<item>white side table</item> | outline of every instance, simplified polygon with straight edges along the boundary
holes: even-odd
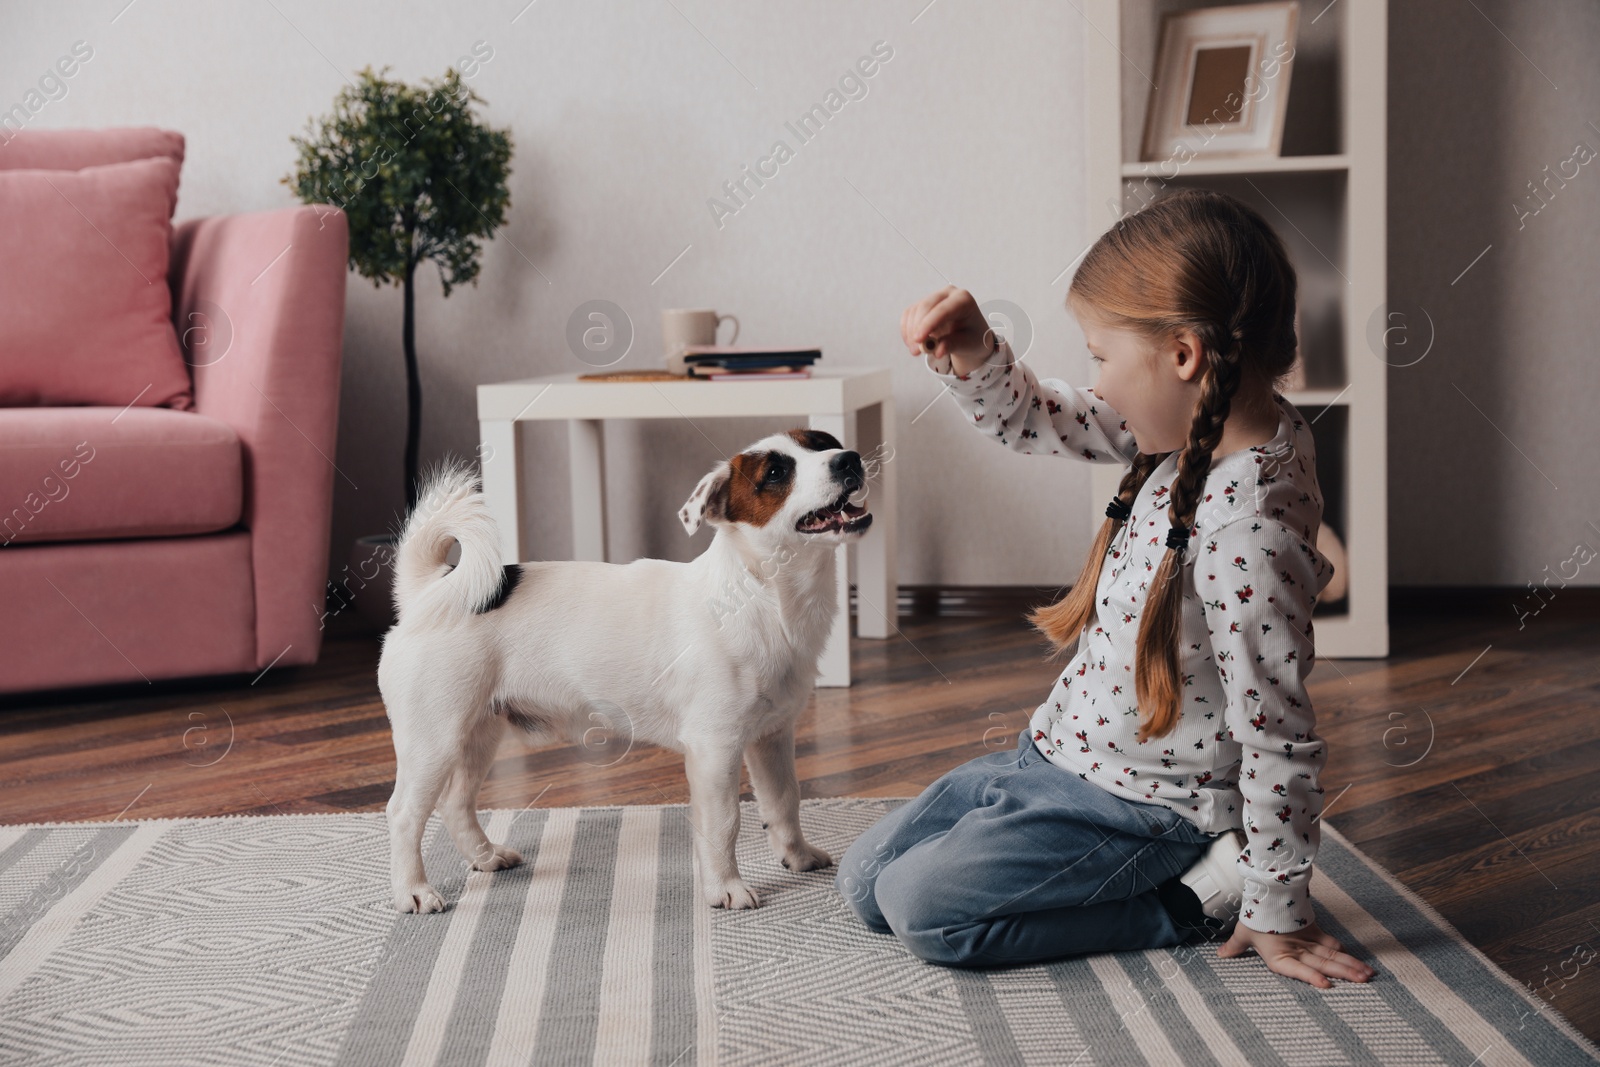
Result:
[[[806,417],[811,428],[827,431],[868,460],[870,509],[875,518],[867,533],[856,543],[858,637],[886,639],[894,629],[897,590],[894,422],[891,374],[887,368],[818,367],[810,378],[769,381],[580,381],[575,373],[479,385],[478,398],[484,492],[501,534],[504,562],[519,562],[530,557],[521,520],[524,493],[519,468],[522,423],[535,420],[569,421],[574,558],[606,561],[606,532],[602,420],[624,418],[709,418],[767,416]],[[836,622],[820,660],[818,686],[850,685],[848,545],[838,548]]]

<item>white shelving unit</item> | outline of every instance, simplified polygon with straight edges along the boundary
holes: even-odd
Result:
[[[1264,160],[1196,159],[1178,168],[1169,162],[1140,163],[1140,144],[1163,13],[1223,5],[1186,0],[1083,0],[1085,80],[1090,87],[1115,86],[1116,92],[1086,92],[1086,235],[1097,235],[1168,187],[1201,186],[1228,192],[1253,206],[1279,231],[1299,277],[1300,339],[1309,388],[1286,395],[1311,423],[1324,501],[1324,524],[1337,531],[1348,552],[1349,593],[1336,604],[1319,604],[1313,617],[1318,655],[1332,657],[1387,656],[1386,362],[1368,346],[1369,320],[1384,323],[1386,292],[1386,106],[1387,0],[1310,0],[1302,5],[1280,158]],[[1111,464],[1093,467],[1096,513],[1114,493],[1122,470]]]

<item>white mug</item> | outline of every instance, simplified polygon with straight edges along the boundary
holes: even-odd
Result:
[[[687,373],[683,350],[685,345],[711,345],[717,343],[717,332],[722,321],[728,320],[734,323],[733,336],[727,341],[730,345],[736,342],[740,328],[739,320],[731,314],[719,315],[713,308],[667,309],[662,311],[662,332],[666,366],[671,373],[683,375]]]

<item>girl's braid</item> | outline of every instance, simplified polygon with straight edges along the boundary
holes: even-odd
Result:
[[[1151,454],[1139,452],[1122,478],[1116,496],[1122,503],[1131,506],[1153,471],[1164,460],[1168,453]],[[1123,520],[1113,518],[1113,529],[1119,528]]]
[[[1188,443],[1180,455],[1177,473],[1173,483],[1168,513],[1172,524],[1187,530],[1192,526],[1215,449],[1220,442],[1228,415],[1242,376],[1241,350],[1243,331],[1236,325],[1227,336],[1226,342],[1214,349],[1190,431]]]

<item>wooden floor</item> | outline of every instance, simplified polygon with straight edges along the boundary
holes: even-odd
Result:
[[[1442,912],[1469,940],[1593,1038],[1600,1034],[1600,748],[1600,594],[1566,588],[1536,617],[1516,618],[1525,590],[1396,590],[1392,597],[1393,654],[1386,661],[1317,659],[1310,690],[1331,755],[1324,776],[1327,820]],[[257,680],[228,678],[47,695],[0,703],[0,822],[381,809],[391,789],[394,756],[374,677],[378,643],[344,621],[315,667],[271,670]],[[1047,590],[904,590],[899,637],[853,643],[854,687],[819,690],[801,723],[797,758],[805,796],[913,796],[949,768],[991,748],[1009,748],[1058,672],[1020,617]],[[601,733],[585,744],[539,749],[509,737],[482,796],[485,808],[686,801],[681,757]]]

